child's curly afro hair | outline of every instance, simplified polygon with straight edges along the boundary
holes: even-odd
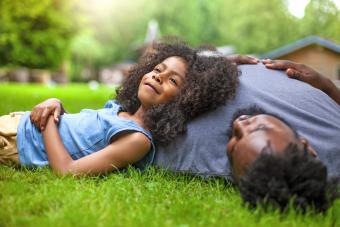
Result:
[[[227,60],[222,56],[217,54],[212,54],[201,49],[193,49],[189,47],[184,43],[177,40],[170,40],[161,42],[154,43],[151,49],[143,55],[136,66],[130,72],[117,94],[117,99],[122,105],[125,111],[132,113],[136,112],[141,104],[137,96],[140,82],[143,76],[153,70],[155,66],[167,58],[173,56],[177,56],[183,58],[187,64],[187,71],[185,81],[179,93],[173,100],[168,103],[158,105],[148,109],[144,117],[144,123],[152,133],[154,141],[159,144],[166,144],[175,138],[179,134],[186,132],[186,123],[193,118],[205,112],[216,108],[234,97],[238,83],[238,73],[237,66]]]

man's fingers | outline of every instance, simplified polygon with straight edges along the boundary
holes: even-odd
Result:
[[[287,77],[294,78],[295,74],[296,74],[295,71],[296,70],[294,70],[290,68],[286,70],[286,74],[289,76]]]
[[[242,56],[241,58],[241,62],[244,64],[257,64],[259,61],[259,59],[252,57],[246,56]]]
[[[278,64],[271,63],[273,64],[265,64],[266,67],[270,69],[284,70],[287,68],[282,65]]]
[[[262,59],[261,62],[265,65],[270,65],[274,63],[274,60],[268,59]]]
[[[296,64],[290,61],[284,60],[276,60],[264,59],[266,60],[262,60],[262,63],[268,68],[272,69],[285,70],[289,68],[295,68],[296,66]]]
[[[285,70],[290,67],[285,64],[281,62],[276,62],[272,61],[271,63],[264,63],[264,65],[268,68],[272,69]]]
[[[260,61],[257,58],[244,55],[228,55],[230,56],[226,56],[226,60],[227,59],[230,61],[239,65],[242,64],[256,64]]]
[[[247,56],[239,56],[238,60],[238,64],[255,64],[259,63],[259,59],[253,57]]]
[[[301,73],[298,71],[294,69],[290,68],[286,70],[286,75],[287,73],[288,77],[299,80],[301,80]]]

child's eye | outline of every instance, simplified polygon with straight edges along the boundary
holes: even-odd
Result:
[[[156,73],[160,73],[162,71],[158,68],[154,68],[154,70]]]
[[[177,81],[175,79],[171,78],[169,79],[173,84],[177,85]]]

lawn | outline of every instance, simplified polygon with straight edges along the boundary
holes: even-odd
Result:
[[[340,200],[338,199],[332,208],[324,215],[308,213],[304,215],[298,214],[291,209],[285,214],[281,214],[276,211],[265,212],[261,209],[251,210],[243,205],[236,189],[221,179],[204,180],[198,177],[179,175],[173,175],[163,170],[157,170],[151,167],[145,173],[140,173],[132,168],[127,171],[113,173],[103,177],[87,177],[80,179],[76,179],[70,176],[61,178],[56,176],[47,168],[33,170],[15,169],[0,165],[0,227],[5,226],[183,226],[310,226],[340,226]],[[66,109],[70,112],[76,112],[83,108],[100,108],[114,93],[112,88],[101,87],[97,90],[91,90],[85,85],[75,85],[51,87],[32,85],[0,84],[0,114],[5,114],[12,111],[29,110],[37,103],[49,97],[57,97],[62,100]]]

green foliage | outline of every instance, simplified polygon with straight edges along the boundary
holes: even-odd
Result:
[[[335,41],[340,42],[340,12],[336,5],[332,1],[328,0],[311,0],[307,6],[305,10],[305,15],[301,21],[301,36],[315,35],[319,35],[326,38],[332,39]]]
[[[157,5],[157,10],[155,10],[154,15],[155,19],[159,22],[160,28],[162,35],[174,35],[182,37],[192,45],[198,45],[204,43],[217,44],[221,38],[218,28],[218,26],[222,24],[218,19],[216,13],[220,11],[220,5],[217,1],[197,0],[190,0],[186,1],[176,0],[169,2],[168,7],[162,7],[163,1],[158,0],[153,3]]]
[[[254,0],[176,0],[164,2],[163,0],[140,0],[128,1],[118,0],[114,1],[106,0],[28,0],[20,1],[0,0],[0,66],[26,66],[30,68],[48,68],[57,69],[65,60],[70,62],[70,72],[75,80],[79,78],[83,70],[87,69],[95,73],[101,68],[125,60],[136,60],[136,50],[143,46],[148,22],[153,19],[158,21],[161,35],[175,35],[181,37],[190,44],[196,46],[203,43],[208,43],[216,46],[233,45],[238,53],[251,54],[260,54],[310,35],[318,35],[340,42],[340,11],[331,0],[311,0],[306,9],[305,16],[300,19],[293,16],[288,12],[286,0],[274,0],[270,1]]]
[[[264,1],[260,0],[190,0],[186,1],[176,0],[167,2],[165,8],[164,1],[158,0],[137,0],[133,4],[123,1],[116,1],[107,6],[106,10],[99,14],[94,13],[100,11],[89,4],[85,7],[91,8],[92,11],[87,11],[88,15],[92,15],[87,25],[93,29],[91,34],[94,38],[95,43],[99,43],[102,54],[91,60],[97,66],[107,65],[113,62],[133,57],[131,44],[141,44],[146,31],[148,20],[155,19],[159,24],[161,35],[175,35],[181,37],[190,44],[196,46],[203,43],[208,43],[216,46],[229,45],[235,46],[238,53],[253,54],[260,54],[297,40],[311,34],[332,38],[336,41],[340,41],[339,31],[336,27],[339,23],[339,10],[331,0],[312,0],[306,10],[306,16],[301,19],[296,18],[288,12],[287,2],[283,0]],[[141,9],[143,13],[139,13]]]
[[[287,11],[287,7],[282,0],[276,0],[268,1],[256,0],[250,1],[231,0],[227,1],[221,1],[223,12],[220,17],[223,22],[219,28],[222,35],[228,42],[230,44],[235,45],[238,53],[253,54],[264,52],[276,48],[297,38],[294,30],[297,29],[297,24],[292,15]]]
[[[0,2],[0,66],[11,65],[25,66],[31,68],[56,68],[60,66],[67,56],[69,44],[74,33],[74,24],[70,10],[71,8],[71,1],[65,0],[26,0],[22,1],[2,0]]]
[[[76,39],[72,48],[72,52],[77,59],[95,67],[112,64],[114,62],[131,57],[135,43],[143,40],[146,30],[146,26],[149,20],[152,16],[151,13],[154,7],[145,7],[147,0],[136,0],[132,2],[126,1],[104,1],[100,2],[92,0],[79,2],[78,9],[86,16],[81,26],[82,31]],[[90,49],[96,48],[100,51]],[[143,13],[140,13],[141,9],[143,9]],[[77,41],[82,42],[77,44]]]
[[[113,63],[135,58],[137,48],[142,45],[145,34],[148,21],[151,17],[151,13],[154,7],[145,7],[145,0],[125,1],[105,1],[85,0],[79,1],[76,8],[83,17],[79,27],[80,31],[72,42],[71,51],[72,56],[71,61],[71,77],[75,80],[81,80],[80,75],[84,69],[90,69],[97,71],[104,66],[111,66]],[[143,13],[139,12],[143,8]]]

